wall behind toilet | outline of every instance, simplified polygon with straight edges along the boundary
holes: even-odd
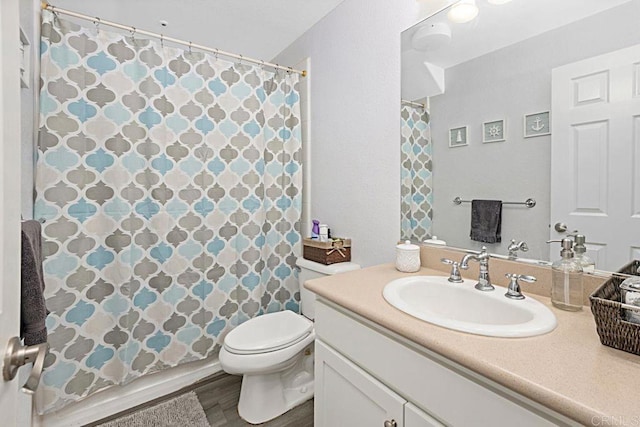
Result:
[[[333,235],[353,238],[352,261],[365,266],[391,262],[394,258],[395,245],[400,235],[400,32],[451,2],[443,0],[420,1],[412,0],[345,0],[342,4],[320,21],[273,60],[278,63],[296,63],[309,56],[312,64],[310,101],[312,114],[310,129],[311,147],[311,216],[329,224]]]

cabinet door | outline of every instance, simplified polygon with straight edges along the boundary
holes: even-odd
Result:
[[[387,425],[391,425],[394,420],[398,427],[403,427],[403,407],[406,401],[391,390],[318,339],[315,345],[315,427],[347,426],[352,427],[385,427],[385,422],[390,421]]]
[[[405,406],[404,417],[404,427],[444,427],[444,425],[436,420],[432,417],[411,403],[407,403]]]

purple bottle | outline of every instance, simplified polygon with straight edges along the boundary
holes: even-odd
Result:
[[[319,225],[319,220],[312,220],[313,224],[311,232],[311,238],[314,239],[319,239],[320,228]]]

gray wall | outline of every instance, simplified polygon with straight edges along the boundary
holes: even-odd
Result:
[[[487,198],[508,201],[523,201],[531,196],[538,204],[532,210],[522,206],[504,206],[502,221],[502,244],[487,245],[491,252],[506,254],[510,239],[525,240],[531,249],[525,256],[531,258],[548,259],[549,250],[545,242],[549,237],[550,211],[550,136],[523,138],[523,115],[550,110],[551,101],[551,69],[559,66],[639,43],[638,10],[637,5],[628,4],[472,60],[446,70],[446,94],[431,98],[431,123],[434,159],[433,166],[434,212],[433,233],[450,245],[467,248],[478,248],[484,244],[469,240],[471,204],[454,205],[452,201],[457,195],[466,200]],[[506,118],[506,141],[482,144],[482,123]],[[468,147],[448,148],[448,129],[465,125],[469,127]]]
[[[400,33],[449,2],[441,0],[418,2],[414,0],[346,0],[273,60],[278,63],[295,64],[307,57],[311,58],[310,128],[311,148],[311,216],[329,225],[333,235],[353,238],[352,260],[365,266],[389,262],[395,260],[395,247],[400,235]]]

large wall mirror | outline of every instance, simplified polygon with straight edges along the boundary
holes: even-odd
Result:
[[[507,255],[510,241],[525,242],[529,250],[519,256],[542,261],[559,258],[559,245],[547,245],[546,240],[559,239],[577,230],[586,236],[588,253],[596,262],[596,269],[616,271],[631,259],[640,259],[640,24],[640,0],[463,0],[402,32],[402,64],[401,146],[402,158],[402,238],[421,241],[434,235],[454,247],[476,249],[486,245],[492,253]],[[501,243],[487,244],[470,239],[471,199],[502,200]]]

